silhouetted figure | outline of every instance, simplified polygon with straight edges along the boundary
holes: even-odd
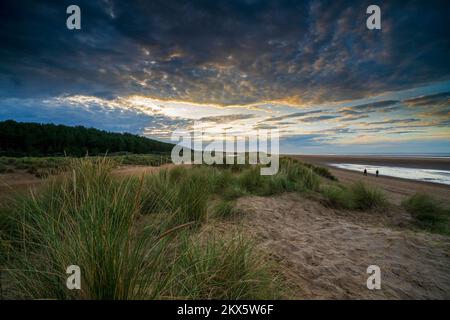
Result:
[[[379,175],[379,171],[377,169],[376,171],[376,177],[380,176]]]
[[[367,176],[367,169],[364,169],[364,175]]]

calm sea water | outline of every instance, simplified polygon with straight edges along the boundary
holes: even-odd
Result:
[[[365,168],[369,172],[367,173],[375,175],[376,170],[380,170],[379,171],[380,176],[388,176],[422,181],[438,183],[443,184],[450,185],[450,171],[444,170],[423,169],[398,167],[384,166],[364,165],[358,164],[329,164],[335,167],[354,171],[358,171],[362,174]]]

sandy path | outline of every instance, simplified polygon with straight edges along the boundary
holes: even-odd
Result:
[[[285,267],[288,280],[293,285],[294,299],[439,299],[450,298],[450,238],[441,236],[409,231],[401,226],[408,223],[407,217],[398,212],[376,213],[361,213],[343,212],[325,208],[320,204],[293,194],[267,198],[258,197],[240,198],[238,206],[246,212],[244,222],[248,229],[259,239],[261,247],[272,254]],[[367,275],[366,270],[368,266],[373,264],[381,267],[382,290],[369,291],[366,286]]]

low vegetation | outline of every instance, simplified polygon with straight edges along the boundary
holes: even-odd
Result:
[[[239,218],[243,213],[236,207],[236,199],[248,195],[268,196],[288,192],[296,192],[318,197],[329,207],[353,210],[370,210],[383,208],[389,205],[382,190],[360,182],[349,186],[342,185],[326,170],[288,158],[281,158],[278,175],[261,177],[260,166],[243,166],[239,169],[225,166],[174,166],[140,178],[115,176],[110,173],[120,163],[154,164],[160,156],[117,155],[105,157],[73,158],[27,158],[16,159],[1,158],[0,164],[6,167],[21,166],[25,169],[31,166],[55,168],[60,174],[49,178],[43,187],[5,203],[0,208],[0,261],[14,290],[10,295],[15,298],[84,299],[269,299],[283,297],[285,287],[278,277],[277,264],[258,250],[254,243],[236,229],[215,232],[213,220],[234,225],[232,218]],[[403,206],[410,213],[418,226],[433,232],[449,234],[450,211],[429,196],[418,194],[404,201]],[[66,267],[78,264],[82,270],[82,290],[66,290]]]
[[[216,217],[224,218],[224,219],[237,216],[239,214],[239,210],[237,209],[236,209],[234,201],[226,200],[220,200],[219,202],[215,204],[214,208],[214,212]]]
[[[180,167],[143,178],[118,178],[110,174],[116,163],[108,158],[70,160],[69,170],[58,176],[49,179],[44,187],[25,196],[20,196],[3,208],[0,223],[1,229],[0,233],[2,263],[14,290],[8,294],[17,298],[86,299],[150,299],[154,298],[243,299],[276,298],[281,294],[278,279],[273,273],[272,264],[242,234],[202,236],[201,226],[207,222],[207,201],[219,190],[219,186],[226,186],[239,182],[238,178],[215,168],[198,167],[187,170]],[[66,289],[66,268],[71,265],[79,265],[82,272],[82,290],[71,290]],[[231,213],[224,210],[222,218]]]
[[[341,185],[328,185],[322,188],[322,193],[324,197],[324,202],[328,207],[356,210],[366,210],[387,207],[387,201],[383,192],[378,188],[366,184],[362,182],[358,182],[348,187]]]
[[[402,206],[410,213],[416,225],[431,232],[450,235],[450,208],[446,208],[430,195],[418,193],[408,198],[402,202]]]
[[[0,173],[10,173],[24,171],[39,178],[46,178],[52,175],[56,175],[68,169],[74,158],[70,157],[22,157],[18,158],[10,157],[0,157]],[[84,159],[91,159],[92,161],[96,161],[100,158],[107,157],[112,162],[114,166],[125,165],[134,165],[157,166],[170,162],[170,156],[166,154],[150,154],[146,155],[128,154],[122,155],[107,155],[100,157],[84,157]]]
[[[189,297],[195,299],[269,299],[280,298],[279,279],[271,271],[271,263],[256,251],[253,243],[241,235],[236,235],[228,239],[218,238],[211,236],[201,239],[196,238],[184,242],[180,249],[182,253],[174,271],[177,276],[177,284],[174,289],[177,290],[170,295],[174,296]]]

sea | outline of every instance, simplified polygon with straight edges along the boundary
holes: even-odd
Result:
[[[361,175],[366,168],[369,174],[374,175],[378,169],[380,176],[387,176],[407,179],[443,184],[450,185],[450,171],[446,170],[425,169],[415,168],[410,168],[390,166],[370,165],[359,164],[343,163],[330,163],[329,165],[339,168],[344,169],[361,172]]]

